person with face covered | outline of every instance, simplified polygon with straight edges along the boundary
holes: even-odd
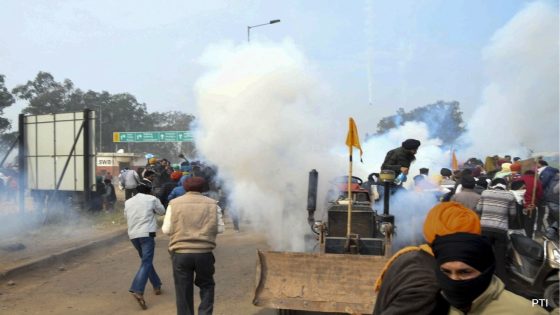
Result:
[[[491,245],[485,237],[477,234],[465,233],[456,233],[436,237],[432,245],[433,253],[438,265],[435,270],[437,281],[441,289],[441,295],[450,305],[449,314],[522,314],[526,315],[549,314],[546,310],[528,300],[505,289],[505,285],[494,273],[496,263]]]
[[[444,202],[438,204],[431,209],[426,216],[423,228],[423,234],[427,243],[419,246],[409,246],[400,250],[391,257],[380,274],[375,284],[376,299],[373,315],[386,314],[396,315],[421,314],[447,314],[449,306],[439,295],[440,288],[437,282],[435,271],[437,266],[430,245],[437,235],[445,235],[460,232],[481,233],[480,220],[475,212],[456,202]]]

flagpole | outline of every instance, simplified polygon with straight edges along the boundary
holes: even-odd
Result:
[[[348,184],[347,188],[348,192],[348,198],[347,219],[347,237],[349,237],[351,233],[351,227],[352,215],[351,217],[352,209],[352,194],[351,190],[352,172],[352,155],[353,147],[349,145],[349,167]]]

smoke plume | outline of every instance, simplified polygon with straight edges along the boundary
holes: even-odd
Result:
[[[328,187],[327,179],[344,172],[343,160],[332,154],[332,143],[343,143],[345,134],[333,129],[322,108],[323,104],[316,95],[322,89],[310,64],[290,40],[277,44],[256,42],[237,46],[226,44],[210,47],[201,58],[201,63],[209,70],[197,83],[195,88],[198,108],[198,123],[195,134],[198,148],[202,157],[218,166],[218,174],[228,186],[233,206],[241,212],[242,219],[248,219],[253,226],[265,231],[269,238],[269,242],[274,249],[302,251],[304,247],[303,235],[310,231],[307,221],[306,201],[308,172],[315,168],[319,173],[320,201]]]
[[[488,72],[489,83],[484,90],[482,96],[482,104],[474,113],[468,124],[467,140],[471,145],[467,153],[471,156],[480,156],[492,154],[507,154],[527,156],[530,150],[535,151],[559,152],[559,50],[558,46],[559,30],[558,8],[547,2],[533,2],[515,16],[505,25],[494,34],[489,44],[483,52],[484,61]]]

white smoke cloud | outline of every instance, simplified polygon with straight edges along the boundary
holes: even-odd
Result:
[[[430,138],[428,126],[425,122],[407,122],[398,128],[392,129],[385,134],[369,138],[367,142],[363,144],[364,151],[368,153],[364,157],[364,165],[371,167],[370,172],[374,171],[379,172],[386,154],[390,150],[399,147],[404,140],[411,138],[419,140],[422,143],[416,155],[416,159],[411,166],[409,172],[410,182],[413,176],[419,174],[419,169],[423,167],[430,169],[430,175],[435,174],[439,174],[440,169],[443,167],[449,168],[451,163],[451,152],[440,149],[441,140],[437,138]]]
[[[468,124],[467,140],[472,144],[465,154],[479,157],[492,154],[507,154],[527,156],[528,150],[539,151],[558,152],[559,142],[559,53],[558,45],[559,29],[558,8],[548,2],[531,3],[494,34],[489,44],[483,51],[484,60],[488,73],[489,83],[483,92],[481,105],[474,113]]]
[[[344,160],[333,154],[333,143],[343,144],[346,130],[337,130],[323,110],[325,102],[317,97],[322,88],[310,64],[289,39],[279,44],[254,42],[242,45],[224,44],[211,47],[204,54],[200,61],[210,69],[197,83],[195,89],[199,114],[196,136],[197,147],[203,158],[217,165],[220,175],[230,188],[233,205],[241,211],[242,216],[267,233],[271,246],[275,249],[300,251],[304,249],[303,235],[310,231],[307,221],[306,201],[308,174],[311,169],[317,169],[319,176],[320,201],[327,188],[327,180],[336,175],[343,175],[345,171]]]

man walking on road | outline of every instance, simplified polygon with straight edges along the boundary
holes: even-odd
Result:
[[[203,177],[190,177],[182,185],[188,193],[170,201],[162,228],[162,232],[170,236],[169,250],[172,256],[173,273],[175,286],[177,311],[177,315],[194,315],[193,290],[193,283],[200,288],[200,304],[198,310],[198,315],[211,315],[213,311],[215,282],[213,276],[215,270],[214,266],[215,260],[212,252],[216,245],[216,235],[224,231],[224,224],[221,209],[217,204],[216,200],[206,197],[200,194],[208,189],[208,184]]]
[[[158,198],[150,194],[152,188],[144,184],[141,184],[136,187],[138,193],[131,198],[125,201],[125,206],[124,213],[127,221],[129,238],[137,251],[141,259],[141,265],[133,281],[129,290],[143,310],[147,308],[143,295],[148,279],[151,283],[156,295],[161,294],[161,281],[155,270],[153,263],[155,244],[155,239],[157,227],[158,229],[155,214],[161,215],[165,215],[165,209]]]

